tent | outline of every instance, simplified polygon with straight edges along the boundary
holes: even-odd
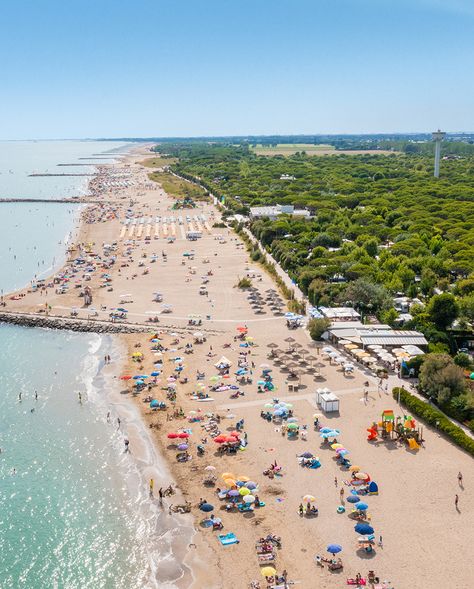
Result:
[[[378,495],[378,484],[373,481],[371,481],[368,488],[368,494],[373,495]]]

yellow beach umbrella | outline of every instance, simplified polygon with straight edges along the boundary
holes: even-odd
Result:
[[[250,480],[250,478],[246,476],[240,476],[240,474],[237,478],[238,481],[245,482],[249,482]]]
[[[331,445],[331,448],[335,450],[340,448],[344,448],[345,447],[341,444],[339,443],[335,443]]]
[[[224,480],[225,484],[229,487],[235,487],[236,485],[236,481],[233,479],[229,478]]]
[[[225,480],[226,479],[235,479],[235,475],[231,473],[223,473],[221,476],[221,478]]]
[[[251,494],[251,492],[248,488],[244,487],[242,487],[239,489],[239,493],[242,497],[243,496]]]
[[[263,577],[268,577],[275,576],[276,574],[276,569],[270,566],[266,566],[266,567],[261,568],[261,573]]]

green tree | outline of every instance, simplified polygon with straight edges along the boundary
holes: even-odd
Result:
[[[465,353],[458,353],[454,358],[454,363],[458,366],[464,369],[470,369],[473,363],[469,355]]]
[[[451,293],[444,293],[442,294],[433,296],[431,299],[427,309],[428,314],[431,320],[440,330],[444,330],[451,325],[458,316],[459,312],[459,308],[455,298]]]
[[[463,393],[466,389],[465,381],[463,371],[460,367],[456,365],[451,357],[446,354],[427,354],[420,369],[419,381],[421,390],[431,398],[433,398],[440,404],[447,402],[452,398]]]
[[[326,318],[311,318],[308,323],[308,328],[311,338],[316,341],[320,340],[323,333],[328,330],[331,324],[330,320]]]
[[[357,308],[360,308],[364,310],[371,309],[375,312],[389,307],[391,302],[390,296],[384,287],[373,282],[365,278],[359,278],[359,279],[349,284],[343,294],[341,295],[342,299],[351,303]]]

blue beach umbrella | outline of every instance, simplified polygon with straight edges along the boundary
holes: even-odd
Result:
[[[138,380],[141,379],[141,376],[139,375],[135,375],[132,377],[134,380]]]
[[[150,408],[158,408],[160,405],[159,401],[155,399],[150,402]]]
[[[349,503],[356,504],[360,502],[359,499],[359,497],[355,495],[349,495],[347,498],[347,500]]]
[[[358,523],[354,528],[354,530],[358,533],[362,535],[367,535],[375,533],[373,527],[368,524],[364,523]]]
[[[368,509],[368,505],[366,503],[362,502],[359,502],[355,504],[355,508],[359,510],[360,511],[365,511]]]
[[[160,375],[160,372],[158,371],[153,371],[152,373],[151,371],[151,376],[155,377]]]
[[[214,510],[214,506],[208,503],[205,503],[200,506],[200,510],[204,512],[210,512]]]
[[[319,430],[321,434],[328,433],[332,431],[332,429],[328,427],[324,427]]]
[[[337,544],[329,544],[327,547],[327,552],[328,552],[334,555],[342,551],[342,546],[341,546]]]
[[[141,380],[136,380],[136,386],[143,385],[145,384],[145,381]]]

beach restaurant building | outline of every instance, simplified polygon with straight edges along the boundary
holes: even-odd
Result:
[[[400,348],[404,346],[417,347],[422,353],[422,349],[429,344],[423,334],[419,332],[410,330],[393,330],[389,325],[379,324],[367,326],[357,321],[349,322],[336,322],[332,323],[328,331],[328,338],[333,344],[338,344],[342,341],[360,345],[364,349],[368,346],[380,346],[386,349]]]

